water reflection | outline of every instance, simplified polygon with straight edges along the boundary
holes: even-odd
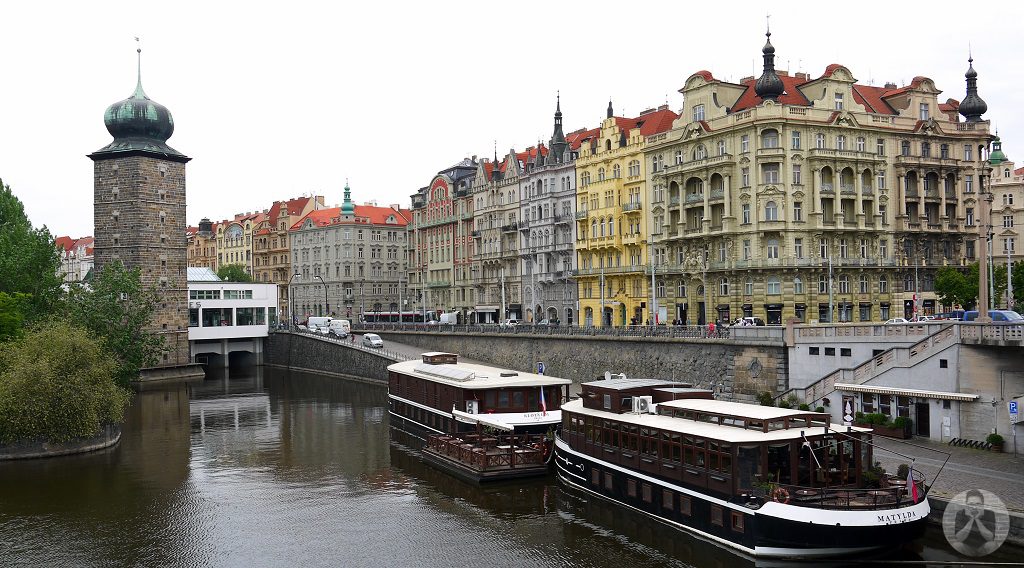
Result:
[[[481,487],[467,484],[421,463],[416,442],[389,430],[384,386],[268,369],[220,375],[189,385],[165,385],[138,393],[128,412],[121,444],[106,451],[81,456],[0,464],[0,564],[7,566],[447,566],[468,561],[484,566],[614,567],[640,565],[719,567],[764,565],[604,501],[564,489],[552,478]],[[956,558],[932,530],[916,551],[900,558]]]

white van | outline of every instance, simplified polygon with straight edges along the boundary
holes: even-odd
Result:
[[[331,319],[330,317],[309,317],[307,324],[309,331],[323,333],[327,333]]]
[[[347,337],[351,332],[350,320],[340,319],[331,319],[329,325],[329,330],[335,335],[342,337]]]
[[[440,323],[443,324],[454,325],[458,323],[458,312],[454,312],[450,313],[442,313],[440,316]]]

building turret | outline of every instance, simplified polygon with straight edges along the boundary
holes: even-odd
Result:
[[[960,114],[964,117],[966,122],[978,122],[982,120],[982,116],[987,110],[987,105],[981,97],[977,95],[977,73],[973,68],[973,58],[969,56],[969,69],[965,74],[967,86],[967,92],[965,97],[958,108]]]
[[[758,78],[755,84],[755,93],[764,100],[768,100],[777,101],[784,91],[784,84],[775,71],[774,62],[774,57],[775,49],[770,42],[770,30],[766,34],[766,43],[762,50],[764,63],[762,75]]]
[[[568,145],[563,132],[562,119],[562,113],[560,109],[560,92],[556,97],[556,110],[554,116],[554,129],[552,137],[549,143],[549,163],[561,163],[565,152],[566,152]]]
[[[606,114],[606,118],[613,118],[614,114],[613,107],[611,99],[610,98]]]
[[[1007,161],[1007,158],[1001,148],[1001,140],[997,134],[992,141],[992,150],[989,156],[989,165],[995,166]]]
[[[351,192],[347,179],[346,184],[344,188],[344,199],[343,203],[341,207],[341,215],[353,215],[354,213],[355,206],[351,199]]]

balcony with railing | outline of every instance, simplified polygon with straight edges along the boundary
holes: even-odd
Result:
[[[512,223],[504,225],[501,228],[502,232],[513,232],[517,231],[518,227],[519,226],[515,223]]]
[[[757,149],[757,155],[760,157],[781,157],[785,155],[785,148],[778,146],[773,147],[763,147]]]
[[[724,199],[724,191],[723,187],[718,189],[713,189],[710,191],[709,198],[710,201],[715,201]]]
[[[703,202],[704,198],[704,194],[702,193],[688,193],[685,198],[687,204]]]
[[[634,202],[630,201],[622,205],[622,210],[624,213],[635,212],[639,212],[642,208],[642,204],[639,202]]]
[[[588,216],[588,212],[587,210],[583,210],[581,211],[577,211],[575,215],[575,219],[578,220],[585,220]]]
[[[856,193],[854,185],[852,184],[840,183],[840,192],[844,194],[854,194]]]
[[[680,197],[678,196],[674,196],[670,198],[669,203],[669,207],[678,207],[680,204]]]
[[[834,185],[831,183],[822,183],[819,188],[819,192],[823,194],[834,194]]]

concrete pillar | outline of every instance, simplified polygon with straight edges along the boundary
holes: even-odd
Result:
[[[221,339],[221,352],[223,359],[223,369],[229,369],[229,354],[228,339]]]

